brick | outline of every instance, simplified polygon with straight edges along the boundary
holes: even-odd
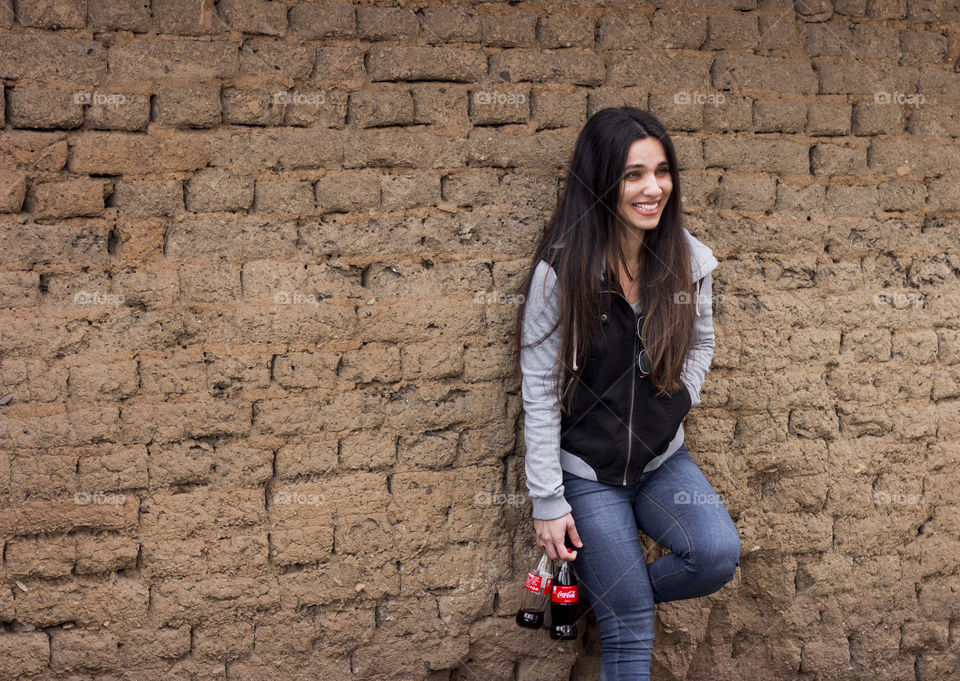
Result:
[[[59,81],[74,83],[92,83],[104,80],[107,74],[107,61],[106,52],[100,42],[59,35],[6,35],[0,47],[0,71],[8,78],[15,76],[20,79],[48,83]]]
[[[105,199],[111,191],[110,183],[101,180],[85,179],[78,179],[61,182],[51,182],[39,183],[31,187],[30,202],[34,218],[61,218],[79,216],[94,216],[103,212]]]
[[[309,77],[313,69],[316,56],[316,48],[293,44],[288,44],[284,41],[272,38],[253,37],[245,40],[239,50],[239,68],[241,76],[257,76],[273,78],[302,80]],[[273,87],[274,92],[279,88]]]
[[[17,21],[23,26],[52,29],[59,28],[84,28],[86,16],[86,3],[82,0],[66,0],[62,2],[52,4],[40,3],[18,3]]]
[[[668,8],[659,8],[655,11],[652,26],[652,35],[657,46],[666,48],[681,49],[698,49],[706,39],[707,31],[707,17],[700,15],[693,15]]]
[[[41,88],[15,87],[7,90],[6,111],[11,125],[18,128],[49,129],[65,128],[67,129],[79,127],[83,121],[83,109],[72,93]]]
[[[399,7],[358,7],[356,12],[357,34],[360,39],[373,41],[382,40],[405,40],[414,41],[418,35],[419,23],[416,16],[411,9]]]
[[[6,264],[17,263],[57,262],[61,263],[106,264],[109,258],[107,247],[110,226],[101,220],[75,220],[66,225],[60,224],[43,225],[29,222],[26,217],[20,219],[15,215],[2,216],[3,229],[0,233],[0,261]]]
[[[935,0],[930,2],[918,3],[909,6],[907,16],[910,22],[914,23],[937,22],[956,21],[960,15],[960,11],[952,3],[941,0]]]
[[[136,361],[127,361],[108,364],[87,363],[70,368],[70,393],[72,398],[85,402],[92,402],[119,399],[131,396],[137,392],[139,381]]]
[[[27,131],[15,131],[7,133],[0,133],[0,169],[9,170],[56,171],[63,169],[66,162],[68,147],[64,133],[33,132]]]
[[[583,121],[587,120],[587,96],[584,92],[571,93],[555,92],[547,90],[534,90],[530,100],[530,116],[536,124],[536,130],[574,127]]]
[[[75,539],[71,537],[58,537],[50,539],[34,537],[15,538],[8,541],[5,548],[5,560],[7,569],[11,575],[22,577],[40,577],[50,579],[66,576],[71,573],[75,560]]]
[[[878,188],[878,206],[881,210],[888,211],[922,210],[926,201],[927,191],[923,183],[896,179],[881,183]]]
[[[605,14],[598,20],[596,28],[597,36],[597,47],[602,51],[635,49],[637,45],[647,43],[653,39],[653,34],[649,20],[641,14],[632,13],[623,15],[619,14]]]
[[[397,382],[401,376],[399,348],[391,345],[378,343],[368,343],[357,350],[345,352],[342,357],[338,373],[341,379],[362,383],[374,381],[385,383]]]
[[[220,34],[225,33],[231,29],[219,14],[212,0],[152,0],[151,9],[155,25],[159,33],[194,36]]]
[[[429,83],[421,85],[413,85],[410,89],[414,104],[414,122],[418,124],[468,125],[469,94],[456,87],[438,83]]]
[[[904,119],[903,110],[900,106],[883,103],[869,102],[858,102],[853,105],[852,120],[852,128],[853,134],[858,135],[896,134],[902,133],[904,126]]]
[[[650,90],[672,94],[679,91],[677,87],[678,83],[683,83],[683,89],[704,92],[710,90],[710,65],[713,60],[709,55],[681,56],[672,56],[656,52],[648,54],[631,53],[613,62],[608,69],[604,85],[615,87],[623,87],[636,86]]]
[[[413,122],[414,112],[413,100],[408,90],[364,90],[351,93],[349,97],[349,116],[351,121],[361,128],[395,125],[405,125]]]
[[[0,212],[5,213],[18,213],[22,207],[26,194],[26,174],[18,171],[0,173]]]
[[[89,102],[86,106],[84,116],[85,127],[92,129],[132,131],[145,131],[150,119],[150,96],[142,94],[120,93],[105,93],[95,92],[89,94]]]
[[[505,48],[516,47],[531,47],[535,45],[536,29],[538,18],[537,14],[520,12],[507,15],[487,14],[480,14],[482,41],[485,46]]]
[[[470,91],[469,106],[470,120],[476,125],[499,124],[524,121],[528,119],[530,106],[529,86],[501,85],[492,90],[482,89]]]
[[[452,167],[465,165],[467,157],[467,143],[461,139],[452,140],[445,136],[424,132],[405,130],[395,130],[383,131],[374,129],[358,131],[343,138],[343,168],[348,169],[370,166],[395,166],[426,169]]]
[[[342,439],[340,447],[341,451],[341,462],[345,467],[353,469],[376,469],[393,464],[396,460],[397,436],[385,433],[354,433]]]
[[[76,547],[76,574],[97,574],[117,571],[135,567],[140,546],[139,541],[132,538],[114,535],[102,535],[98,536],[81,536],[77,538]]]
[[[912,135],[923,136],[956,137],[960,136],[960,113],[955,106],[938,102],[936,103],[926,103],[918,107],[911,115],[907,130]]]
[[[180,87],[168,87],[160,89],[154,102],[154,120],[164,126],[176,127],[209,128],[221,123],[220,106],[220,85],[215,83],[206,83]]]
[[[750,92],[779,92],[797,94],[815,94],[817,90],[817,76],[808,61],[768,56],[746,55],[718,55],[711,71],[713,88],[722,91],[731,90],[735,93]]]
[[[752,101],[748,98],[723,96],[710,99],[703,107],[703,126],[704,130],[723,132],[730,131],[753,130],[753,122]]]
[[[814,174],[831,176],[840,175],[848,175],[859,176],[867,173],[867,150],[863,149],[823,143],[818,143],[813,148],[811,154],[811,167]]]
[[[753,124],[756,132],[768,132],[799,133],[805,129],[807,106],[802,102],[790,100],[753,101]]]
[[[422,205],[435,205],[440,199],[440,180],[436,174],[420,172],[401,175],[381,175],[381,206],[386,210],[394,210],[402,208],[410,208]]]
[[[288,17],[292,33],[299,39],[313,39],[335,37],[340,38],[353,37],[357,35],[356,19],[353,5],[348,3],[332,3],[330,4],[311,4],[294,6],[289,10]]]
[[[487,58],[481,51],[447,47],[396,47],[379,46],[371,48],[367,56],[367,71],[371,81],[406,80],[435,80],[459,82],[474,82],[485,78],[487,73]]]
[[[866,186],[854,186],[832,185],[827,187],[826,194],[825,209],[836,215],[865,216],[874,216],[878,203],[878,197],[876,187]]]
[[[113,30],[128,30],[142,33],[148,31],[151,25],[150,5],[137,0],[87,0],[87,17],[90,23],[91,30],[98,32],[105,32]]]
[[[295,215],[314,215],[316,211],[314,200],[313,187],[310,182],[303,181],[279,182],[258,182],[256,184],[253,212],[260,213]]]
[[[314,185],[317,208],[320,213],[335,212],[348,212],[378,208],[380,204],[380,182],[379,175],[372,171],[354,171],[352,172],[332,173],[321,178]]]
[[[851,118],[852,110],[851,105],[843,103],[818,102],[808,107],[806,133],[812,136],[823,136],[846,135],[851,132]]]
[[[797,173],[806,174],[810,168],[808,157],[809,149],[805,144],[778,139],[758,138],[746,139],[707,139],[704,144],[704,159],[708,167],[716,166],[738,170],[747,170],[774,173]]]
[[[336,128],[343,127],[346,119],[348,107],[348,93],[339,90],[321,89],[310,88],[274,93],[275,103],[279,98],[284,114],[284,121],[285,125]]]
[[[286,169],[338,167],[342,163],[343,155],[341,138],[335,133],[317,129],[280,128],[267,135],[260,132],[236,131],[221,131],[211,152],[210,165],[228,168],[235,173],[260,173],[268,169]]]
[[[279,125],[283,122],[284,112],[284,106],[275,104],[274,95],[278,92],[275,87],[266,86],[258,88],[225,88],[222,92],[221,98],[223,123],[229,125]]]
[[[121,215],[137,218],[141,218],[153,216],[171,216],[181,214],[184,210],[184,191],[182,183],[178,180],[142,180],[138,181],[121,181],[117,183],[112,199],[112,204],[118,208]]]
[[[572,152],[575,141],[567,130],[555,131],[545,131],[531,139],[527,136],[520,136],[492,128],[488,129],[477,128],[471,131],[469,137],[471,162],[481,166],[506,167],[538,167],[549,168],[560,164]]]
[[[356,47],[318,47],[316,51],[316,67],[311,78],[314,82],[319,81],[364,80],[366,75],[364,64],[364,52]]]
[[[482,28],[480,18],[476,10],[471,8],[449,7],[423,7],[417,13],[420,24],[421,36],[426,42],[442,44],[453,42],[480,42],[482,35]]]
[[[189,211],[202,213],[211,212],[231,212],[246,211],[251,207],[254,197],[254,179],[247,175],[235,175],[222,168],[205,168],[196,172],[186,184],[186,206]]]
[[[146,628],[129,630],[121,632],[121,643],[120,652],[121,662],[124,666],[135,668],[145,663],[163,659],[178,659],[188,654],[190,650],[191,628],[188,624],[177,627]]]
[[[41,672],[46,669],[50,659],[50,642],[46,632],[23,632],[21,633],[7,633],[0,637],[0,675],[10,679],[27,677]]]
[[[237,48],[230,43],[215,41],[179,41],[158,41],[118,44],[109,48],[108,57],[111,77],[119,81],[135,81],[154,80],[162,82],[180,79],[200,81],[236,77],[240,69]]]
[[[146,487],[147,483],[147,453],[144,447],[117,447],[98,452],[93,452],[81,456],[78,463],[79,481],[80,488],[86,490],[97,490],[104,493]]]
[[[737,173],[725,173],[720,179],[719,191],[717,202],[718,207],[746,211],[764,211],[773,210],[776,192],[776,180],[771,177],[748,175],[741,175]]]
[[[82,174],[101,174],[112,175],[137,174],[147,167],[154,171],[194,170],[205,166],[211,153],[210,144],[207,139],[191,133],[177,133],[169,135],[150,135],[146,136],[122,132],[91,132],[84,131],[72,140],[68,166],[71,172]]]
[[[704,105],[692,99],[689,94],[684,92],[673,95],[667,95],[651,94],[648,107],[650,112],[656,116],[669,131],[691,131],[700,130],[703,126],[703,115]]]
[[[234,30],[249,34],[261,34],[281,36],[285,35],[287,30],[287,15],[288,7],[282,3],[263,0],[227,0],[218,4],[218,8],[227,24]]]
[[[752,14],[737,14],[731,15],[717,14],[708,17],[708,28],[706,42],[702,45],[702,49],[709,50],[750,50],[758,43],[760,36],[758,25],[757,16]]]
[[[948,52],[948,44],[947,37],[941,34],[921,31],[912,31],[906,30],[899,33],[899,41],[902,63],[906,65],[914,65],[923,66],[941,63],[946,59]]]
[[[547,49],[553,49],[569,47],[576,47],[593,48],[594,42],[595,21],[591,17],[579,16],[571,14],[551,14],[539,19],[536,29],[536,35],[541,47]]]
[[[802,24],[797,20],[790,21],[784,20],[783,14],[777,15],[762,15],[758,17],[759,29],[760,36],[757,42],[758,50],[762,52],[781,50],[789,54],[802,52],[803,48],[800,31]]]
[[[51,634],[50,644],[52,669],[59,671],[92,670],[108,670],[116,667],[118,660],[117,638],[109,632],[77,629],[79,630],[56,631]]]
[[[266,219],[252,216],[233,218],[191,218],[176,224],[171,228],[167,237],[166,255],[174,259],[203,258],[249,259],[255,256],[293,256],[297,231],[294,222]]]
[[[40,295],[40,275],[35,272],[27,272],[13,271],[11,272],[0,272],[0,308],[30,307],[39,303]],[[9,388],[13,385],[5,383]]]
[[[897,92],[913,93],[917,91],[918,70],[914,67],[906,67],[877,64],[866,65],[850,63],[838,64],[823,62],[818,67],[820,85],[818,94],[854,94],[875,95],[882,92],[890,92],[891,88]]]
[[[926,143],[908,138],[892,138],[882,139],[878,138],[872,141],[869,149],[867,161],[870,169],[875,172],[900,175],[905,172],[926,177],[937,176],[946,173],[960,166],[960,148],[951,146],[930,145]]]

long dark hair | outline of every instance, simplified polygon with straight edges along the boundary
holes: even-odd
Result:
[[[693,301],[689,250],[682,226],[680,185],[676,156],[672,141],[660,121],[648,112],[631,107],[607,108],[594,113],[580,132],[566,174],[560,198],[538,244],[521,290],[526,294],[519,304],[516,322],[515,371],[519,371],[520,350],[540,343],[560,325],[557,395],[564,413],[569,413],[569,400],[584,365],[592,334],[599,324],[601,294],[605,287],[620,292],[616,263],[628,265],[621,240],[622,229],[618,211],[629,148],[635,140],[651,137],[661,142],[667,159],[673,187],[657,227],[644,233],[637,264],[640,269],[640,301],[646,317],[641,330],[644,346],[652,363],[650,378],[662,396],[681,388],[680,373],[690,345],[694,322],[694,305],[676,303],[680,294]],[[522,344],[523,319],[535,268],[542,258],[556,271],[559,289],[559,318],[546,337]],[[606,265],[606,286],[600,281],[600,271]]]

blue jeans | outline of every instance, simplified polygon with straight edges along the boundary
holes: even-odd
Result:
[[[583,595],[593,608],[600,628],[602,663],[601,681],[625,681],[648,680],[654,633],[654,603],[700,597],[713,593],[732,580],[739,562],[740,544],[737,530],[727,511],[684,445],[658,468],[643,475],[636,485],[622,487],[588,480],[563,472],[564,496],[572,508],[572,516],[583,545],[573,563]],[[647,564],[642,553],[638,529],[671,552]]]

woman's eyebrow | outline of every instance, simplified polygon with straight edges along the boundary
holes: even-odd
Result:
[[[624,169],[627,170],[634,168],[645,168],[644,164],[635,163],[633,164],[628,164]],[[657,164],[657,167],[665,166],[669,167],[669,163],[665,160]]]

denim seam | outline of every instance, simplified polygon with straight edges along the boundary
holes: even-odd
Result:
[[[645,490],[641,489],[640,492],[658,506],[677,523],[686,538],[688,542],[690,555],[692,561],[695,555],[695,547],[691,535],[678,517],[666,506],[658,499],[650,494]],[[664,579],[686,571],[686,566],[674,572],[666,574],[659,577],[655,580],[651,580],[651,586]]]

